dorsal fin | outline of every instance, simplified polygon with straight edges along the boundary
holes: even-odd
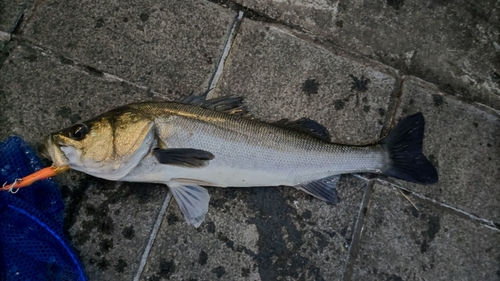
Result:
[[[246,108],[243,103],[243,98],[239,97],[225,96],[206,100],[206,95],[208,92],[204,93],[199,95],[192,93],[190,95],[181,97],[175,101],[176,102],[195,105],[208,109],[224,112],[230,114],[244,117],[249,118],[253,118]]]
[[[316,138],[327,142],[331,141],[330,135],[328,131],[324,126],[313,120],[308,118],[302,118],[294,121],[290,121],[287,119],[282,119],[278,121],[273,123],[273,124],[283,128],[290,129],[301,133],[305,133],[310,135]]]

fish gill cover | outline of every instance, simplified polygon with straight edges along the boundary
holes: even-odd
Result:
[[[0,280],[86,280],[82,267],[63,232],[63,216],[64,204],[57,184],[52,179],[37,182],[31,186],[20,189],[14,194],[7,191],[0,191]],[[0,143],[0,184],[11,183],[16,179],[32,173],[43,168],[43,164],[37,157],[35,153],[24,140],[19,137],[14,136]]]

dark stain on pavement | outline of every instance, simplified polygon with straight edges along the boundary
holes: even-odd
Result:
[[[211,271],[216,274],[217,278],[221,278],[226,272],[224,267],[223,266],[219,266],[215,268]]]
[[[122,273],[123,273],[125,269],[126,269],[128,265],[125,260],[121,259],[118,259],[117,263],[114,267],[117,272]]]
[[[307,277],[311,277],[314,276],[314,278],[309,280],[321,281],[325,281],[325,280],[320,274],[320,268],[316,266],[312,265],[308,267],[307,272]]]
[[[215,228],[215,223],[213,222],[208,222],[204,225],[206,225],[206,228],[208,232],[213,234],[214,232],[215,234],[216,226]]]
[[[385,114],[385,109],[381,108],[378,109],[378,113],[382,118]]]
[[[340,110],[344,108],[345,106],[345,102],[342,100],[340,99],[338,99],[334,101],[334,107],[336,110]]]
[[[416,242],[420,247],[421,253],[425,253],[441,228],[440,221],[440,217],[435,215],[430,214],[426,214],[420,211],[415,210],[415,208],[411,208],[410,211],[413,216],[422,220],[426,222],[428,226],[428,229],[424,231],[421,231],[421,240],[417,240]]]
[[[247,222],[255,224],[259,233],[259,238],[257,245],[259,249],[257,254],[253,254],[246,251],[257,263],[261,280],[298,279],[300,274],[310,267],[309,259],[301,255],[300,247],[304,244],[301,232],[296,226],[292,219],[298,215],[296,209],[287,204],[286,197],[278,188],[253,188],[247,194],[246,202],[249,209],[254,210],[256,214],[253,218],[249,218]]]
[[[441,106],[444,103],[444,99],[442,95],[436,94],[434,94],[432,95],[434,106],[439,107],[437,106]]]
[[[110,265],[109,261],[104,257],[102,257],[97,264],[97,266],[100,270],[104,270],[108,269],[108,268]]]
[[[103,239],[99,244],[99,248],[101,252],[102,253],[104,254],[109,252],[113,247],[113,238],[108,238],[110,239]]]
[[[387,5],[395,9],[395,10],[399,10],[404,4],[404,0],[387,0]]]
[[[175,264],[173,260],[167,261],[167,260],[163,258],[160,260],[159,269],[156,275],[160,278],[167,279],[171,276],[171,274],[175,272],[176,268]]]
[[[126,239],[130,240],[134,238],[135,236],[135,231],[133,225],[128,226],[130,227],[125,227],[122,232],[123,237]]]
[[[302,91],[306,93],[308,95],[317,94],[319,89],[320,83],[315,80],[317,79],[307,79],[302,85]]]
[[[321,233],[317,231],[313,230],[312,231],[313,235],[317,238],[317,243],[318,247],[317,251],[320,253],[323,253],[324,249],[326,249],[329,243],[329,240]]]
[[[355,90],[359,92],[366,92],[368,89],[368,87],[367,87],[370,82],[370,80],[362,75],[361,78],[359,78],[351,74],[348,76],[353,80],[351,83],[351,90]]]
[[[142,22],[146,22],[149,18],[149,14],[145,13],[141,13],[140,15],[140,19]]]
[[[241,276],[244,277],[249,277],[250,275],[250,269],[248,268],[242,268],[242,271]]]
[[[78,114],[72,114],[72,110],[71,108],[67,106],[64,106],[60,108],[59,109],[56,113],[56,116],[59,116],[66,119],[69,119],[72,124],[73,124],[81,120],[81,116]]]
[[[60,108],[59,109],[56,113],[56,116],[59,116],[63,118],[70,118],[72,114],[72,112],[71,108],[67,106],[64,106]]]
[[[205,265],[207,262],[208,258],[208,254],[204,251],[202,250],[199,255],[198,259],[198,263],[201,265]]]
[[[167,217],[167,221],[168,225],[172,225],[178,222],[179,221],[179,217],[174,213],[170,213]]]
[[[25,59],[29,62],[33,62],[37,61],[38,58],[36,54],[31,54],[27,56],[22,57]]]
[[[99,28],[103,27],[105,22],[104,21],[102,18],[98,18],[100,19],[97,19],[95,26],[95,28]]]

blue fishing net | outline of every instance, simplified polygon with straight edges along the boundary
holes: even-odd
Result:
[[[82,267],[63,233],[63,216],[64,204],[57,184],[52,179],[37,182],[31,186],[20,189],[14,194],[8,191],[0,191],[0,280],[86,280]],[[11,137],[5,141],[0,143],[0,185],[6,182],[11,183],[17,178],[21,178],[43,168],[43,164],[37,157],[34,151],[19,137]]]

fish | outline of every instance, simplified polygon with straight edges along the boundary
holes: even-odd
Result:
[[[374,145],[361,146],[332,143],[328,131],[320,124],[308,118],[293,120],[283,119],[273,123],[261,121],[249,113],[241,98],[232,96],[208,99],[203,95],[191,95],[175,101],[158,101],[133,103],[113,109],[87,121],[77,123],[65,129],[52,133],[45,137],[41,146],[41,152],[52,160],[55,166],[66,166],[96,177],[114,181],[158,183],[167,185],[180,208],[186,221],[195,227],[199,227],[208,213],[210,196],[205,186],[228,187],[292,186],[330,204],[336,204],[340,201],[336,187],[342,174],[369,173],[382,175],[424,185],[437,183],[438,179],[437,170],[422,152],[425,121],[422,113],[416,113],[403,119],[384,137]]]

